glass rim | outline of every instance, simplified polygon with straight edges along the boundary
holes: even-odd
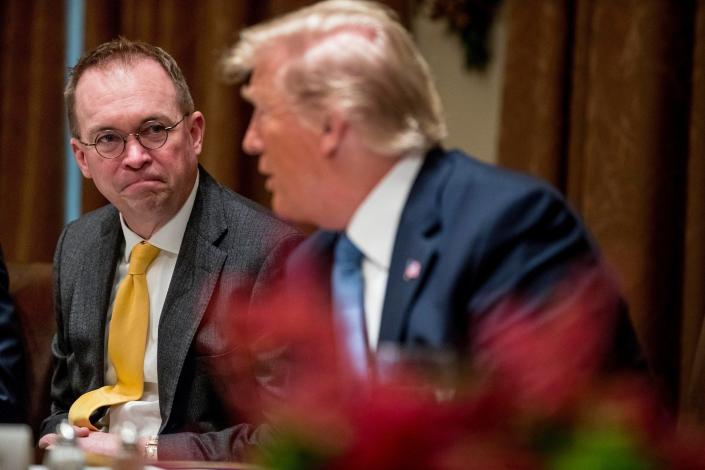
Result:
[[[190,113],[184,113],[180,120],[169,126],[165,126],[161,132],[164,134],[160,143],[155,146],[146,145],[142,140],[141,130],[149,123],[154,122],[161,122],[157,120],[147,121],[140,126],[137,131],[125,134],[113,129],[107,129],[106,132],[119,136],[122,143],[122,145],[115,148],[120,150],[118,153],[110,152],[110,156],[107,156],[99,150],[97,140],[105,134],[97,134],[93,143],[84,142],[79,138],[77,138],[78,142],[87,147],[93,147],[98,155],[103,158],[111,160],[120,157],[123,153],[126,147],[129,136],[134,136],[140,145],[147,150],[156,150],[164,146],[168,139],[169,133],[185,120],[185,119]]]

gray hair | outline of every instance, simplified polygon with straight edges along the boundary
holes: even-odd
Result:
[[[417,49],[410,35],[399,22],[395,12],[375,2],[347,0],[329,0],[306,7],[286,15],[243,30],[239,40],[223,58],[222,67],[226,80],[236,84],[246,81],[259,61],[273,50],[285,58],[278,68],[276,79],[286,94],[290,96],[303,122],[313,125],[328,111],[334,109],[342,113],[358,132],[368,148],[387,154],[397,154],[415,150],[424,151],[440,142],[446,134],[441,102],[426,62]]]

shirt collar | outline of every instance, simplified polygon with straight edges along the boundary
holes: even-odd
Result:
[[[199,174],[197,173],[196,180],[189,196],[178,212],[162,227],[156,231],[149,240],[149,243],[163,251],[169,252],[175,255],[179,253],[181,244],[194,203],[199,182]],[[125,262],[129,262],[129,256],[134,245],[141,242],[144,239],[132,231],[126,224],[121,213],[120,213],[120,221],[125,241],[125,249],[124,256]]]
[[[399,160],[396,164],[380,181],[367,196],[354,213],[346,229],[347,235],[364,255],[369,260],[388,270],[391,263],[392,252],[399,221],[410,190],[423,162],[423,155],[419,152],[411,152]]]

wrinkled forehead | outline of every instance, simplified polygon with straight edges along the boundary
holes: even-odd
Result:
[[[168,75],[156,61],[145,59],[129,62],[119,61],[86,70],[79,80],[76,87],[76,117],[80,126],[93,125],[99,120],[101,125],[108,125],[117,120],[130,117],[136,122],[142,120],[141,114],[174,114],[178,112],[178,107],[176,89]]]
[[[82,75],[76,85],[76,95],[94,93],[97,89],[106,92],[112,89],[116,92],[124,89],[126,93],[152,90],[160,94],[176,97],[177,93],[176,87],[168,74],[158,62],[149,58],[138,57],[131,60],[116,59],[87,69]]]

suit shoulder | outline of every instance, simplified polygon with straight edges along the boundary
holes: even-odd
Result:
[[[546,182],[532,176],[484,162],[458,151],[452,151],[445,154],[452,167],[450,184],[473,185],[482,190],[486,190],[501,194],[508,193],[518,195],[535,192],[545,192],[562,199],[560,193],[552,186]]]
[[[79,218],[67,224],[63,231],[62,238],[69,239],[76,237],[82,240],[98,236],[105,223],[119,223],[118,212],[114,206],[108,204],[83,215]]]
[[[221,186],[223,194],[224,207],[229,227],[239,232],[243,232],[250,236],[246,238],[260,238],[275,241],[291,237],[300,238],[302,235],[296,228],[276,217],[271,211],[257,203],[235,192],[228,188]]]
[[[116,235],[120,225],[118,211],[111,205],[107,205],[96,210],[92,211],[69,223],[62,232],[56,246],[53,263],[54,271],[54,279],[57,283],[60,277],[62,284],[67,280],[75,280],[83,267],[89,257],[95,256],[95,248],[105,242],[104,234],[111,228]]]
[[[519,205],[535,207],[548,205],[572,211],[562,194],[548,183],[531,176],[480,161],[459,151],[452,151],[447,153],[440,159],[439,167],[444,168],[448,175],[440,195],[440,206],[453,211],[460,210],[464,212],[471,208],[481,207],[492,208],[494,214],[501,213],[501,209]]]
[[[472,230],[497,240],[529,233],[535,234],[553,230],[560,226],[565,233],[578,234],[586,240],[591,240],[587,229],[576,212],[559,192],[547,183],[533,177],[480,162],[460,152],[448,152],[438,160],[439,173],[444,170],[447,176],[438,178],[436,200],[434,204],[444,230],[455,231]]]

